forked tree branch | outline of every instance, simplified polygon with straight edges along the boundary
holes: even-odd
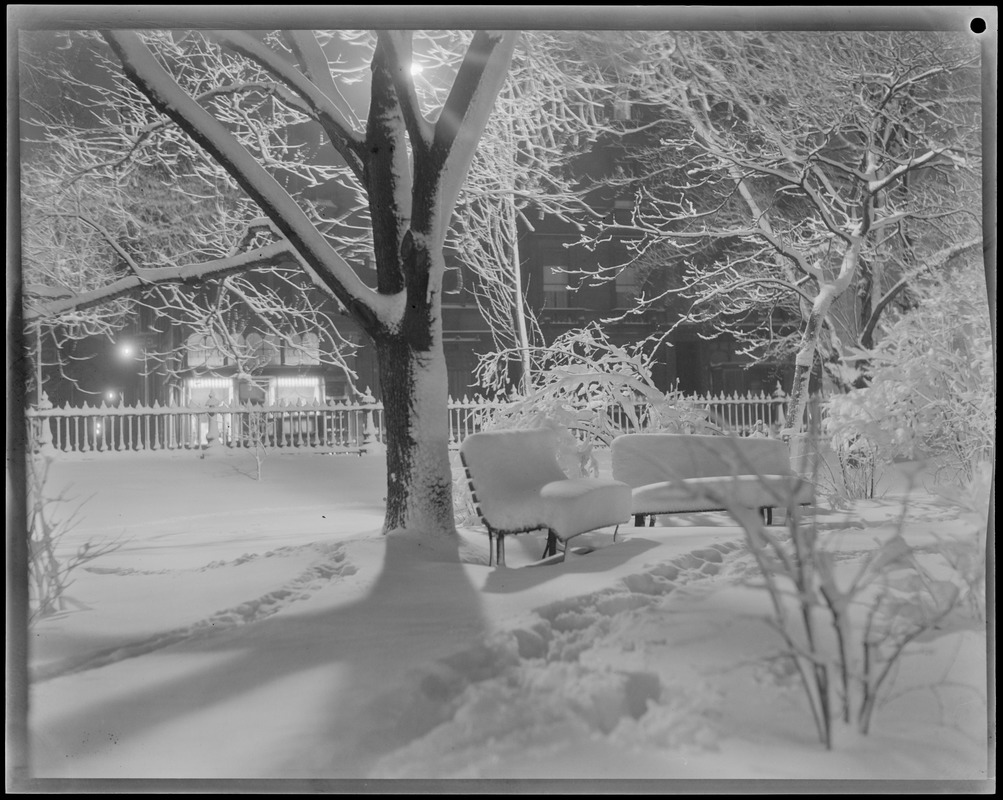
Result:
[[[367,330],[371,332],[395,325],[401,314],[401,304],[395,296],[379,295],[364,283],[348,264],[331,246],[286,191],[247,151],[218,120],[194,101],[162,67],[136,33],[124,31],[106,31],[102,33],[122,62],[126,75],[160,112],[174,119],[183,130],[215,159],[248,194],[268,217],[300,256],[305,269],[313,280],[336,296]]]

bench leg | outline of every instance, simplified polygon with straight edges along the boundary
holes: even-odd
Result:
[[[644,520],[645,514],[634,514],[634,527],[644,527]]]
[[[542,557],[545,558],[557,554],[557,534],[552,530],[548,530],[548,535],[546,547]]]
[[[648,526],[650,527],[654,527],[655,525],[656,516],[653,514],[649,516],[649,522]]]
[[[766,525],[771,525],[773,520],[773,511],[772,507],[761,507],[760,510],[761,515],[763,518]]]
[[[497,542],[496,543],[496,556],[495,561],[498,566],[505,566],[504,537],[501,533],[496,535]]]

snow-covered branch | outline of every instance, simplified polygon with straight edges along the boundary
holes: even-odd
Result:
[[[362,139],[352,128],[343,111],[325,91],[259,40],[246,32],[234,31],[218,31],[214,34],[228,47],[253,60],[279,79],[304,100],[313,111],[333,144],[359,178],[361,178],[364,162],[361,153]],[[329,69],[325,70],[322,65],[323,53],[307,47],[305,40],[310,37],[306,34],[301,34],[294,40],[298,46],[297,52],[306,58],[312,74],[320,74],[324,86],[331,84]]]
[[[284,32],[285,40],[299,61],[304,74],[311,84],[320,89],[337,109],[341,125],[345,130],[354,131],[357,127],[352,123],[357,116],[334,80],[330,63],[315,33],[306,31],[295,30]]]
[[[436,123],[433,147],[442,159],[439,211],[448,222],[465,177],[501,87],[507,76],[508,66],[519,35],[518,31],[478,31],[473,38],[458,71],[445,104]]]
[[[123,31],[107,31],[104,35],[121,59],[127,75],[158,110],[174,119],[183,130],[210,153],[213,157],[254,200],[282,233],[319,280],[366,325],[392,325],[400,313],[400,304],[395,297],[380,296],[366,285],[325,239],[283,188],[239,143],[224,126],[186,94],[159,63],[137,34]]]
[[[944,267],[953,259],[967,251],[980,247],[982,243],[981,238],[972,238],[942,250],[927,257],[919,268],[903,276],[885,292],[883,296],[878,299],[865,323],[860,335],[860,343],[867,348],[872,340],[874,332],[881,319],[883,311],[909,284],[917,279],[921,273],[937,271]]]
[[[26,287],[28,302],[25,312],[26,321],[41,318],[56,317],[69,311],[77,311],[106,303],[150,284],[195,283],[256,268],[288,264],[293,256],[291,249],[285,242],[279,242],[226,258],[194,264],[146,270],[134,266],[135,274],[123,277],[104,286],[87,292],[79,292],[52,302],[36,303],[32,298],[50,295],[53,290],[49,287]]]
[[[412,63],[412,33],[408,31],[396,31],[389,30],[377,32],[378,45],[390,59],[390,70],[394,86],[412,147],[426,158],[433,136],[433,126],[426,120],[421,111],[411,71]]]

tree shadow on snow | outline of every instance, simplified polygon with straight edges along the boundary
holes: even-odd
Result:
[[[35,777],[80,777],[81,759],[94,758],[93,765],[121,764],[119,774],[90,774],[85,777],[365,778],[367,766],[435,723],[435,715],[406,697],[408,670],[469,646],[487,633],[479,597],[454,551],[458,542],[431,549],[414,536],[391,536],[384,538],[386,549],[381,571],[367,595],[357,601],[316,612],[285,611],[262,620],[103,667],[123,671],[122,680],[135,680],[136,671],[149,667],[149,679],[140,689],[121,693],[108,703],[98,700],[69,714],[49,714],[44,727],[33,730]],[[227,770],[226,752],[237,752],[238,763],[260,764],[260,773],[252,775],[212,774],[216,761]],[[262,735],[256,760],[254,730],[271,731],[275,723],[289,726],[289,736]],[[326,733],[305,724],[290,709],[290,700],[306,716],[327,721]],[[228,725],[233,727],[232,742],[216,740]],[[144,758],[130,762],[126,755],[139,745]],[[276,739],[283,740],[284,753],[273,752]],[[170,746],[150,755],[159,740]],[[330,675],[317,679],[317,670],[330,670]],[[168,731],[161,739],[158,727]],[[181,736],[178,726],[188,726]]]

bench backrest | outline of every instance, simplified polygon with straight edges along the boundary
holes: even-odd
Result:
[[[783,441],[770,439],[688,434],[622,434],[614,440],[611,447],[612,471],[614,478],[636,488],[654,483],[680,479],[754,474],[767,475],[792,475],[789,451]]]
[[[557,439],[554,431],[544,428],[484,432],[466,436],[460,447],[460,452],[474,486],[479,506],[486,517],[491,518],[493,509],[500,509],[548,483],[567,478],[557,462]]]

